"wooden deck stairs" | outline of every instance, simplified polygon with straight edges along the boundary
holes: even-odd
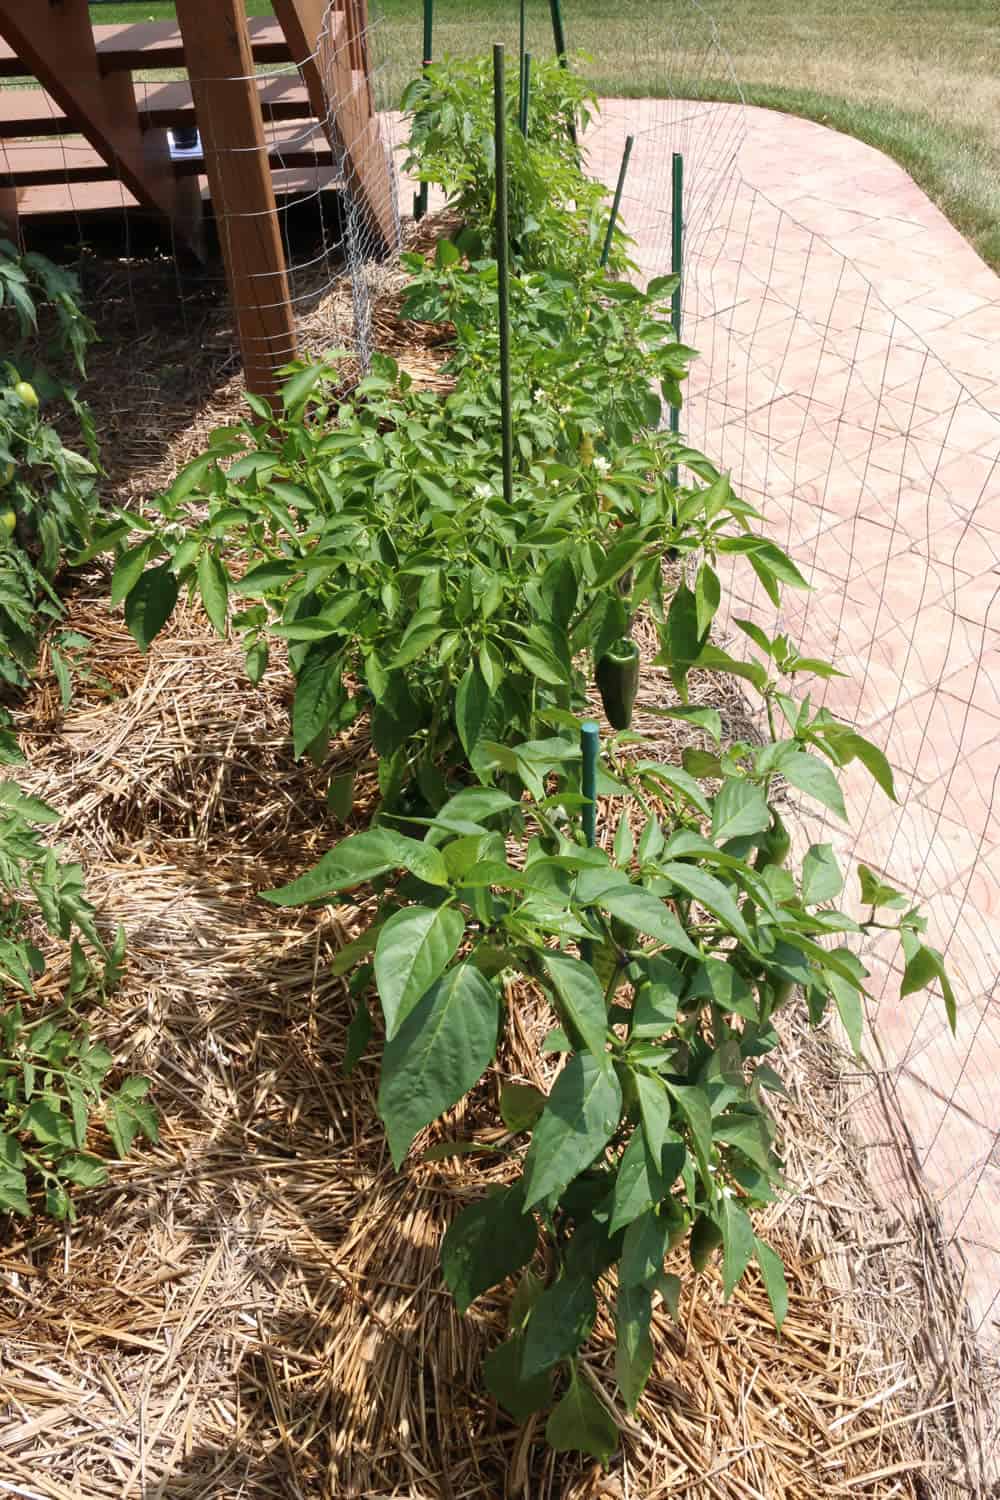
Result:
[[[395,232],[391,181],[373,104],[366,0],[274,0],[274,17],[246,18],[243,0],[177,0],[177,22],[93,26],[87,0],[0,0],[0,232],[15,240],[25,219],[85,219],[90,215],[136,209],[158,216],[172,231],[175,244],[201,256],[204,206],[212,201],[240,329],[250,387],[267,390],[271,381],[263,372],[295,351],[290,314],[278,320],[268,309],[289,297],[276,205],[287,195],[347,185],[377,240],[391,246]],[[171,153],[167,131],[194,126],[200,131],[203,156],[180,158]],[[159,70],[186,71],[187,78],[148,81]]]

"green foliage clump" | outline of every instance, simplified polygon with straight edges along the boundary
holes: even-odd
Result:
[[[340,387],[334,368],[290,368],[278,410],[251,396],[251,418],[219,432],[146,517],[119,516],[95,542],[117,550],[113,594],[145,650],[185,590],[200,597],[216,629],[242,635],[250,679],[260,679],[274,641],[286,643],[296,684],[291,726],[295,752],[322,760],[329,736],[366,714],[378,762],[382,802],[372,827],[335,843],[314,868],[264,899],[283,907],[349,900],[359,888],[379,893],[374,920],[335,960],[357,1000],[345,1066],[357,1066],[378,1028],[367,997],[376,991],[385,1035],[378,1105],[398,1167],[422,1134],[501,1062],[518,980],[532,983],[552,1012],[544,1051],[564,1058],[550,1091],[506,1080],[499,1093],[504,1142],[438,1142],[431,1154],[488,1151],[506,1158],[511,1181],[460,1212],[441,1247],[445,1278],[462,1308],[515,1275],[507,1338],[485,1360],[485,1384],[517,1421],[548,1407],[547,1440],[608,1459],[616,1424],[588,1387],[579,1360],[603,1299],[614,1309],[618,1391],[634,1411],[653,1365],[652,1312],[657,1298],[676,1314],[681,1287],[665,1256],[686,1240],[695,1275],[720,1255],[727,1296],[746,1273],[760,1276],[780,1327],[788,1303],[780,1257],[759,1233],[757,1213],[785,1190],[777,1129],[767,1100],[785,1088],[773,1064],[779,1012],[799,993],[814,1025],[834,1011],[859,1049],[869,975],[853,949],[871,930],[895,929],[904,953],[903,995],[939,983],[953,1025],[955,997],[917,906],[862,865],[856,903],[831,843],[815,843],[792,865],[784,787],[846,822],[841,772],[860,764],[891,799],[896,796],[884,751],[795,691],[797,679],[830,677],[835,669],[744,619],[749,658],[723,651],[711,637],[723,600],[723,563],[749,567],[777,607],[783,588],[806,588],[799,570],[713,462],[661,427],[663,401],[678,407],[689,360],[667,318],[668,278],[641,288],[598,267],[603,191],[586,183],[563,122],[588,102],[565,70],[542,71],[539,125],[512,150],[515,252],[511,290],[516,471],[511,501],[501,484],[496,262],[488,256],[494,193],[487,66],[441,65],[408,93],[420,174],[445,186],[467,223],[428,260],[410,256],[406,314],[439,325],[450,341],[447,390],[420,390],[394,361],[379,357],[353,393]],[[628,726],[635,687],[631,630],[639,609],[652,621],[678,706],[640,705],[688,724],[693,741],[674,764],[663,764]],[[579,721],[595,671],[617,720],[596,774],[604,827],[594,848],[578,827],[585,791]],[[719,711],[689,702],[692,671],[731,674],[761,701],[762,743],[724,743]],[[351,817],[351,784],[334,781],[328,801],[341,821]]]
[[[146,1098],[150,1083],[143,1077],[126,1078],[110,1091],[105,1086],[114,1061],[105,1046],[93,1042],[76,1009],[90,993],[104,991],[117,983],[124,954],[124,932],[120,929],[110,946],[102,938],[85,894],[80,866],[60,859],[43,841],[38,828],[58,821],[58,815],[47,804],[22,792],[13,780],[0,781],[0,1058],[0,1209],[28,1216],[37,1192],[42,1191],[45,1212],[59,1220],[76,1218],[72,1189],[96,1187],[107,1179],[107,1167],[93,1138],[96,1123],[103,1124],[117,1153],[124,1157],[138,1134],[157,1139],[156,1116]],[[59,1004],[41,1004],[35,991],[46,970],[45,957],[34,938],[37,924],[69,947],[69,976]]]
[[[583,171],[581,153],[567,126],[575,121],[578,136],[597,112],[597,98],[579,75],[550,59],[535,59],[532,67],[527,136],[518,129],[519,83],[515,70],[510,72],[506,82],[508,205],[512,254],[525,269],[556,268],[568,273],[591,270],[598,258],[607,223],[606,189]],[[491,59],[448,59],[430,66],[403,91],[402,109],[411,119],[409,154],[403,168],[418,181],[439,185],[472,233],[489,242],[496,199],[493,75]],[[627,269],[626,236],[618,231],[609,264],[614,271]]]
[[[88,545],[97,508],[97,448],[91,416],[71,376],[84,376],[86,350],[95,337],[94,327],[81,309],[76,277],[36,253],[20,255],[13,244],[0,240],[0,319],[5,322],[6,349],[0,363],[0,686],[24,688],[35,665],[40,636],[64,611],[53,584],[61,565]],[[86,455],[66,445],[49,416],[54,412],[77,423]],[[56,646],[51,653],[64,695],[68,691],[69,665]],[[0,729],[1,743],[10,746],[10,736]]]

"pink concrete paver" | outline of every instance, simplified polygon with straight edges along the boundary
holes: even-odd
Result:
[[[1000,386],[1000,281],[896,163],[856,140],[776,112],[650,100],[606,102],[602,125],[587,139],[593,166],[611,184],[627,129],[637,136],[624,212],[643,274],[669,269],[669,157],[682,148],[689,199],[684,336],[703,356],[692,370],[683,425],[694,444],[725,465],[812,582],[811,594],[787,596],[780,619],[808,651],[833,659],[851,677],[812,686],[815,695],[885,748],[895,770],[899,805],[890,803],[855,766],[848,769],[851,833],[808,807],[799,840],[832,842],[843,859],[863,859],[925,903],[931,942],[945,951],[959,998],[959,1034],[950,1036],[939,997],[919,994],[901,1002],[898,946],[876,941],[867,955],[878,1005],[874,1018],[895,1094],[948,1230],[967,1256],[969,1305],[986,1341],[996,1340],[1000,1326],[1000,995]],[[774,608],[736,565],[725,570],[734,611],[774,625]],[[891,1157],[872,1147],[872,1166],[889,1196],[899,1191]]]

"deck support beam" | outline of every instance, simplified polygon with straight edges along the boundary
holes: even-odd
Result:
[[[249,39],[244,0],[177,0],[177,9],[206,166],[249,390],[274,400],[278,384],[275,370],[295,357],[296,341],[286,264]]]

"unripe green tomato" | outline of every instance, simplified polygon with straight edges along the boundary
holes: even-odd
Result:
[[[24,406],[34,409],[39,406],[39,399],[33,386],[28,381],[18,381],[14,387],[14,392]]]
[[[6,487],[10,482],[16,471],[16,464],[11,460],[5,466],[0,476],[0,488]]]
[[[0,515],[0,525],[7,537],[14,533],[17,521],[16,513],[12,510],[9,510]]]
[[[692,1266],[697,1273],[705,1269],[712,1254],[722,1242],[722,1232],[714,1222],[704,1214],[699,1214],[692,1229],[689,1249]]]

